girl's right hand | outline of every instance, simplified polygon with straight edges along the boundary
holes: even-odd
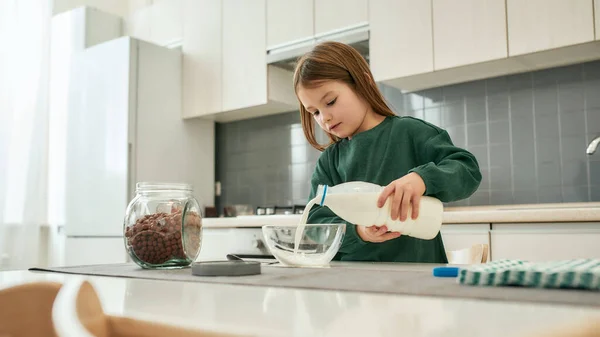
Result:
[[[360,238],[364,241],[368,242],[379,243],[383,242],[400,237],[402,233],[396,232],[389,232],[388,234],[388,230],[385,225],[380,227],[374,225],[368,227],[357,225],[356,230]]]

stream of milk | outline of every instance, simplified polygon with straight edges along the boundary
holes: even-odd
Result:
[[[298,225],[296,229],[295,235],[294,248],[294,254],[297,254],[297,251],[304,232],[306,224],[310,209],[312,208],[312,206],[316,204],[318,197],[316,197],[310,201],[309,202],[306,206],[303,212],[302,216]]]

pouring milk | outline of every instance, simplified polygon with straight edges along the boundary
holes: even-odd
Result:
[[[443,203],[438,199],[427,196],[421,197],[419,215],[415,220],[410,217],[411,209],[408,210],[409,217],[404,221],[400,221],[400,219],[392,220],[391,215],[391,201],[389,197],[382,208],[377,207],[377,201],[385,186],[359,181],[343,183],[335,186],[319,185],[315,198],[309,201],[305,208],[296,231],[294,246],[294,250],[296,254],[302,237],[310,209],[316,204],[330,208],[339,217],[350,223],[365,226],[375,225],[380,226],[386,225],[389,231],[399,232],[412,237],[428,240],[435,238],[441,228],[443,212]]]

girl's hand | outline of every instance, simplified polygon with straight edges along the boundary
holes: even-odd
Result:
[[[356,229],[359,236],[362,240],[368,242],[379,243],[394,239],[401,236],[401,233],[397,232],[387,232],[388,230],[385,225],[380,227],[375,226],[375,225],[367,227],[358,225]]]
[[[393,195],[393,199],[391,207],[391,216],[392,220],[396,220],[399,217],[402,222],[406,220],[409,207],[412,203],[412,219],[417,218],[419,213],[419,204],[421,196],[425,193],[426,187],[422,178],[416,172],[412,172],[392,182],[384,188],[378,200],[378,207],[381,208],[385,203],[388,197]]]

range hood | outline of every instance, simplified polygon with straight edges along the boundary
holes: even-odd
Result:
[[[299,57],[309,51],[317,44],[324,41],[335,41],[345,43],[350,45],[357,49],[362,56],[369,62],[369,27],[368,23],[365,23],[357,25],[319,35],[309,38],[275,46],[268,48],[266,57],[268,65],[272,65],[289,71],[293,71]]]

